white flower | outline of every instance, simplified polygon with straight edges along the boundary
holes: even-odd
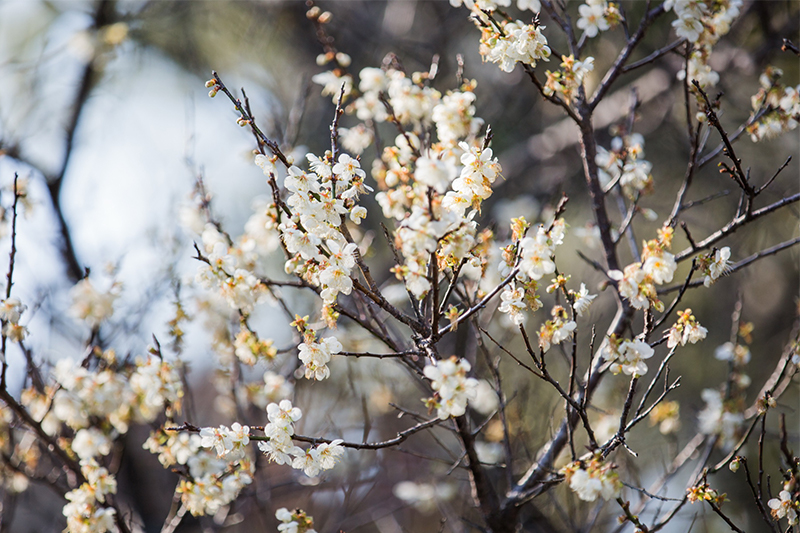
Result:
[[[272,160],[266,156],[262,154],[257,154],[254,160],[255,164],[260,167],[265,175],[274,175],[276,172],[276,168]]]
[[[308,379],[322,380],[327,378],[330,374],[327,364],[331,359],[333,354],[340,352],[342,348],[341,343],[334,337],[328,337],[317,343],[302,343],[298,346],[299,352],[298,356],[305,367],[305,377]]]
[[[350,219],[355,223],[360,225],[362,219],[366,218],[367,214],[366,208],[362,206],[355,206],[350,212]]]
[[[597,295],[590,295],[584,283],[581,283],[580,289],[579,293],[575,294],[576,298],[573,307],[578,316],[582,316],[588,309]]]
[[[338,76],[332,71],[327,71],[318,74],[312,77],[313,82],[323,86],[322,93],[323,96],[330,95],[334,103],[338,103],[339,95],[344,85],[344,99],[352,93],[353,81],[350,75]]]
[[[113,313],[113,304],[119,294],[109,291],[104,293],[97,290],[87,277],[80,281],[71,289],[70,294],[73,300],[73,303],[69,310],[70,314],[75,317],[86,321],[89,326],[93,328],[97,327],[103,321],[109,318]]]
[[[784,490],[779,493],[779,497],[768,500],[768,505],[772,511],[773,517],[777,520],[787,517],[789,525],[794,525],[798,524],[797,504],[792,499],[791,492]]]
[[[498,309],[500,312],[508,314],[514,325],[519,326],[525,322],[526,317],[523,311],[528,308],[524,301],[525,291],[524,287],[516,287],[514,283],[511,283],[505,287],[501,297],[502,302]]]
[[[472,366],[465,360],[453,356],[446,360],[437,361],[435,364],[426,366],[423,371],[424,375],[432,381],[431,386],[434,391],[438,392],[439,400],[434,402],[438,410],[438,417],[443,420],[449,417],[457,417],[463,415],[466,411],[467,401],[476,398],[478,381],[473,378],[468,378],[467,374]]]
[[[416,171],[414,175],[417,182],[433,188],[442,195],[445,192],[450,184],[449,172],[447,166],[441,160],[424,157],[419,157],[416,162]]]
[[[704,285],[708,287],[729,270],[731,252],[729,247],[725,247],[715,251],[713,260],[707,269],[705,278],[704,279]]]
[[[599,31],[607,31],[610,27],[608,22],[604,16],[604,7],[603,3],[592,3],[591,5],[587,4],[580,5],[578,9],[580,16],[576,24],[578,28],[583,29],[587,37],[591,38],[596,37]]]
[[[73,440],[71,446],[76,455],[81,459],[90,459],[102,455],[110,454],[112,441],[98,429],[94,428],[78,430]]]

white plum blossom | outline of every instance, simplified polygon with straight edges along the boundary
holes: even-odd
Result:
[[[437,409],[439,418],[444,420],[450,417],[462,416],[466,411],[468,401],[476,398],[478,382],[475,378],[466,377],[472,366],[464,359],[458,359],[455,355],[450,358],[427,365],[423,371],[425,376],[432,381],[431,386],[437,394],[433,399],[429,400],[429,404]]]
[[[249,436],[250,430],[249,426],[241,426],[237,421],[229,428],[223,425],[216,428],[205,427],[200,429],[200,446],[204,448],[214,448],[218,457],[223,458],[229,461],[233,461],[244,457],[246,452],[245,449],[250,440]]]
[[[591,295],[583,282],[581,284],[579,293],[575,293],[575,301],[573,304],[573,308],[579,317],[583,315],[588,309],[597,295]]]
[[[76,318],[83,320],[92,328],[96,328],[102,322],[110,318],[113,313],[113,306],[115,301],[119,295],[118,286],[114,285],[109,291],[103,292],[98,291],[88,277],[80,281],[71,289],[70,294],[73,302],[68,312]]]
[[[622,486],[620,479],[610,463],[605,463],[598,456],[585,463],[578,461],[571,463],[559,470],[565,477],[571,490],[576,493],[581,500],[591,502],[600,497],[607,501],[619,496]]]
[[[798,504],[793,500],[791,492],[782,489],[777,498],[773,498],[768,501],[768,505],[775,520],[786,518],[790,526],[794,526],[798,524]]]
[[[714,250],[713,258],[709,258],[710,261],[704,271],[705,275],[704,280],[704,284],[707,288],[730,269],[730,260],[731,252],[729,247],[724,247],[715,251]]]
[[[70,447],[80,459],[91,459],[95,457],[107,455],[111,452],[112,441],[100,430],[94,427],[81,429],[77,431]]]
[[[304,366],[304,374],[307,379],[323,380],[330,376],[330,371],[326,364],[330,362],[333,355],[341,351],[342,347],[341,343],[334,337],[328,337],[323,339],[318,343],[312,342],[302,343],[298,346],[299,352],[298,356]]]
[[[733,406],[723,400],[722,394],[718,390],[710,389],[704,389],[701,394],[702,399],[706,402],[706,407],[698,413],[698,423],[700,432],[707,435],[718,435],[720,439],[720,445],[725,450],[732,449],[741,431],[744,420],[743,414],[732,410]]]
[[[647,373],[648,368],[643,360],[648,359],[654,355],[654,350],[645,342],[640,340],[626,341],[620,341],[612,336],[606,342],[602,351],[604,359],[610,363],[609,369],[612,373],[617,374],[621,372],[636,377],[640,377]]]
[[[592,38],[597,36],[599,32],[608,30],[610,26],[604,15],[605,9],[604,2],[588,2],[590,3],[580,5],[578,9],[580,16],[576,24],[578,28],[583,30],[587,37]]]
[[[506,313],[514,325],[519,326],[525,323],[526,315],[522,312],[527,309],[527,305],[524,301],[525,291],[524,287],[516,287],[513,282],[505,287],[501,295],[501,303],[498,309],[501,313]]]
[[[416,163],[417,166],[415,174],[416,181],[422,184],[433,188],[441,194],[445,192],[450,184],[450,177],[447,165],[442,161],[425,157],[420,157]]]

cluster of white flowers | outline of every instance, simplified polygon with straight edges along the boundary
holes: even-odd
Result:
[[[614,465],[603,461],[598,457],[593,457],[589,462],[575,461],[562,468],[560,472],[569,484],[571,490],[576,493],[581,500],[591,502],[600,497],[607,501],[610,499],[618,497],[621,491],[622,485],[618,475],[614,469]]]
[[[499,28],[494,21],[490,21],[485,14],[479,13],[475,20],[482,32],[480,48],[480,52],[484,60],[494,63],[499,63],[499,67],[506,72],[512,72],[519,61],[534,68],[538,61],[548,61],[551,53],[547,40],[542,31],[546,27],[536,24],[526,24],[520,20],[499,22]]]
[[[330,376],[330,370],[327,365],[334,354],[339,353],[342,349],[341,343],[334,337],[328,337],[316,342],[309,341],[302,343],[298,346],[299,354],[298,356],[304,366],[304,374],[307,379],[323,380]]]
[[[291,401],[283,400],[278,404],[272,403],[267,406],[267,414],[269,421],[264,430],[267,441],[259,441],[258,446],[260,450],[268,456],[270,460],[280,464],[290,464],[294,469],[303,470],[308,477],[317,476],[321,470],[331,470],[344,453],[344,448],[340,439],[310,447],[306,451],[293,444],[292,437],[294,433],[294,423],[302,418],[302,412],[298,407],[293,407]]]
[[[27,328],[19,324],[20,317],[26,308],[18,298],[11,297],[0,301],[0,320],[2,320],[2,334],[14,342],[18,342],[24,340],[28,333]],[[0,361],[4,361],[4,354],[0,354]]]
[[[594,57],[588,57],[581,61],[575,59],[573,55],[568,56],[562,56],[561,70],[553,71],[546,71],[546,75],[547,79],[543,91],[545,95],[551,96],[555,94],[560,95],[562,99],[568,103],[572,101],[578,93],[578,90],[581,86],[586,75],[594,69]]]
[[[643,360],[648,359],[654,355],[654,350],[646,342],[639,340],[626,340],[618,339],[613,335],[607,339],[603,347],[602,352],[604,359],[611,364],[609,368],[612,373],[617,374],[621,372],[638,377],[642,376],[647,372],[648,368],[646,364]]]
[[[558,219],[553,224],[549,232],[543,225],[539,225],[534,235],[523,238],[519,243],[521,260],[519,265],[522,276],[518,276],[518,279],[525,280],[529,279],[539,281],[543,276],[555,273],[555,266],[554,257],[557,246],[562,245],[565,234],[566,225],[563,219]]]
[[[235,461],[244,458],[246,454],[246,447],[250,441],[250,430],[249,426],[242,426],[237,422],[230,428],[221,425],[217,428],[205,427],[200,429],[200,446],[204,448],[214,448],[219,458],[223,458],[229,461]]]
[[[187,462],[192,479],[182,479],[176,492],[181,495],[181,501],[193,516],[213,515],[236,498],[244,487],[252,483],[254,470],[254,466],[249,458],[243,457],[231,462],[216,457],[215,453],[201,451],[190,456]]]
[[[276,356],[277,350],[273,345],[271,340],[260,339],[255,333],[243,324],[234,340],[234,348],[235,354],[242,363],[251,366],[255,365],[259,360],[271,360]]]
[[[792,493],[792,486],[796,483],[789,481],[784,484],[784,489],[779,494],[777,498],[773,498],[768,501],[768,506],[771,510],[771,514],[776,521],[786,518],[790,526],[796,526],[799,521],[798,509],[800,509],[800,504]]]
[[[115,520],[116,511],[112,508],[104,506],[107,494],[115,494],[117,489],[116,479],[104,468],[99,466],[94,459],[85,459],[80,462],[82,475],[88,480],[76,489],[64,494],[68,502],[64,507],[62,511],[67,520],[67,532],[72,533],[103,533],[107,531],[116,531]]]
[[[519,326],[525,323],[526,315],[522,312],[527,309],[527,305],[525,301],[525,289],[521,286],[518,287],[512,282],[505,287],[501,297],[501,303],[498,309],[501,312],[506,313],[514,325]]]
[[[613,138],[610,151],[598,146],[595,162],[598,166],[598,173],[601,183],[607,185],[616,181],[629,198],[637,194],[646,193],[652,189],[653,179],[651,174],[652,164],[644,159],[644,139],[642,135],[634,133],[626,136]]]
[[[673,233],[673,229],[665,226],[658,231],[658,238],[644,243],[642,254],[642,262],[636,262],[629,265],[622,272],[615,270],[608,273],[610,278],[617,281],[619,294],[628,299],[631,306],[637,309],[646,309],[652,305],[656,310],[663,310],[663,304],[657,297],[655,285],[660,285],[672,281],[674,274],[677,269],[677,264],[673,255],[667,251],[671,245]]]
[[[281,523],[277,528],[280,533],[316,533],[313,527],[313,517],[309,516],[303,511],[299,509],[290,512],[285,508],[277,509],[275,516]]]
[[[73,302],[69,310],[70,315],[86,322],[90,327],[95,328],[99,326],[101,322],[111,317],[113,313],[113,304],[119,295],[120,287],[119,283],[114,283],[108,291],[104,292],[98,291],[88,277],[78,282],[69,292]]]
[[[105,495],[116,491],[116,482],[112,474],[97,464],[96,459],[111,453],[114,438],[127,432],[131,421],[150,422],[167,407],[178,410],[183,393],[180,378],[171,364],[154,357],[137,359],[135,366],[119,366],[113,351],[97,354],[100,363],[97,369],[91,370],[68,358],[58,360],[54,372],[56,383],[41,394],[31,387],[22,392],[21,401],[46,433],[54,436],[60,433],[62,424],[66,424],[75,432],[73,440],[64,442],[80,460],[86,483],[67,494],[68,502],[63,511],[68,523],[68,532],[96,531],[101,532],[114,528],[114,509],[104,507]]]
[[[566,310],[560,306],[554,306],[551,312],[552,319],[545,322],[538,331],[539,345],[543,353],[548,351],[552,345],[559,344],[571,338],[577,326],[576,322],[570,319]]]
[[[709,60],[713,45],[730,30],[731,24],[739,15],[743,0],[726,0],[710,2],[703,0],[667,0],[664,4],[665,10],[673,10],[678,17],[672,24],[677,36],[685,39],[695,47],[689,57],[687,67],[689,80],[697,80],[701,86],[713,86],[717,84],[720,76],[709,67]],[[679,79],[684,79],[687,73],[682,69],[678,74]]]
[[[679,317],[675,324],[671,327],[668,333],[667,345],[670,349],[678,345],[684,346],[688,343],[694,344],[706,338],[708,331],[705,327],[701,326],[692,313],[692,310],[687,308],[686,310],[677,312]]]
[[[227,301],[231,308],[240,310],[247,315],[251,312],[256,304],[264,300],[267,295],[267,287],[251,272],[252,264],[248,264],[248,257],[238,252],[242,249],[230,245],[226,236],[220,233],[214,225],[207,223],[201,236],[208,262],[201,263],[196,276],[196,281],[206,289],[217,289],[222,297]]]
[[[423,371],[425,376],[432,381],[431,387],[436,392],[435,396],[427,401],[429,408],[436,408],[439,418],[444,420],[450,417],[457,417],[465,414],[468,400],[474,400],[477,394],[478,380],[466,376],[472,367],[468,361],[453,356],[448,359],[438,361],[425,367]]]
[[[705,408],[698,413],[699,431],[707,435],[717,435],[720,439],[719,444],[725,451],[732,448],[741,434],[744,417],[738,408],[736,401],[724,401],[722,395],[718,390],[710,389],[704,389],[701,394],[702,399],[706,402]]]
[[[784,86],[779,80],[783,74],[782,70],[769,66],[759,78],[760,90],[750,99],[754,114],[766,107],[767,111],[763,116],[749,125],[747,130],[753,142],[774,138],[785,132],[796,129],[800,118],[800,87]]]
[[[286,263],[287,274],[293,272],[312,284],[321,287],[321,296],[327,305],[335,304],[338,294],[350,294],[353,287],[351,273],[356,265],[357,244],[348,241],[339,229],[342,223],[342,216],[350,211],[354,213],[359,195],[373,190],[364,184],[365,173],[361,168],[359,161],[346,154],[340,154],[335,164],[327,154],[323,159],[307,153],[307,157],[312,170],[307,173],[296,166],[291,166],[283,184],[291,194],[285,203],[293,209],[293,217],[280,224],[279,229],[287,250],[294,255]]]

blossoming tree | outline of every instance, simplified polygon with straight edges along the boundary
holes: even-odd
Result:
[[[738,148],[795,129],[800,118],[800,87],[785,86],[776,67],[763,72],[746,123],[732,126],[714,89],[726,73],[713,70],[714,51],[746,8],[741,0],[667,0],[630,8],[601,0],[576,5],[540,0],[451,0],[452,8],[477,28],[473,45],[505,74],[521,72],[542,101],[559,112],[578,148],[590,224],[580,229],[567,193],[536,218],[492,219],[486,207],[504,177],[503,161],[491,144],[504,125],[483,123],[476,88],[482,81],[465,78],[462,58],[454,80],[441,79],[438,56],[427,71],[408,72],[396,55],[357,70],[329,30],[333,15],[310,3],[306,15],[322,47],[313,81],[332,102],[326,150],[314,152],[268,137],[244,92],[231,90],[216,71],[206,84],[210,97],[221,96],[252,143],[253,162],[264,174],[266,199],[258,200],[241,236],[234,236],[217,217],[202,179],[180,216],[194,236],[195,299],[179,296],[169,325],[171,347],[154,340],[148,355],[121,357],[103,335],[122,287],[114,283],[104,290],[78,267],[71,312],[92,329],[83,360],[61,359],[50,367],[28,348],[27,307],[14,292],[18,214],[25,209],[25,180],[14,177],[9,219],[10,256],[2,308],[2,365],[0,430],[5,506],[32,481],[48,482],[63,496],[67,531],[137,531],[144,528],[135,506],[117,490],[124,446],[142,446],[179,477],[161,531],[176,531],[185,516],[209,517],[208,528],[255,522],[260,511],[276,518],[279,532],[371,530],[367,520],[348,522],[351,498],[368,500],[369,487],[381,483],[375,465],[406,454],[420,461],[392,486],[395,499],[424,513],[439,512],[442,522],[413,527],[432,531],[659,531],[705,508],[731,531],[781,530],[798,524],[798,459],[790,445],[799,427],[787,427],[779,400],[796,395],[800,340],[796,323],[782,351],[761,356],[764,380],[754,385],[747,373],[753,333],[743,303],[713,311],[733,318],[729,343],[704,349],[728,366],[722,383],[705,380],[690,391],[698,406],[696,422],[675,399],[682,381],[670,367],[711,333],[700,322],[719,322],[687,307],[691,293],[712,292],[766,257],[792,253],[797,236],[736,257],[735,232],[764,218],[779,219],[800,197],[796,191],[773,193],[790,161],[772,166],[772,175],[752,174]],[[680,185],[661,184],[659,166],[645,159],[645,137],[638,132],[638,93],[601,129],[597,116],[624,76],[675,57],[679,57],[687,153]],[[219,370],[216,380],[225,421],[217,426],[196,409],[181,348],[190,314],[204,317]],[[686,215],[705,208],[718,194],[692,199],[703,168],[714,161],[739,199],[729,220],[699,236]],[[258,332],[257,318],[266,308],[293,329],[293,341],[281,348]],[[7,380],[7,352],[14,345],[26,356],[27,372],[19,395]],[[282,484],[331,495],[283,505],[275,493]],[[637,47],[657,28],[671,39],[641,58]],[[601,63],[589,54],[594,39],[616,47],[613,61]],[[354,405],[336,405],[327,383],[352,388]],[[745,513],[725,505],[726,492],[748,491]],[[647,206],[654,194],[671,197],[669,213],[659,215]],[[660,469],[648,462],[652,439],[670,458]],[[575,255],[564,245],[573,230],[587,244]],[[567,515],[560,505],[578,499],[581,518]],[[133,426],[152,430],[144,442],[131,440]],[[398,529],[414,522],[389,509]],[[314,522],[315,503],[330,516]],[[100,10],[98,28],[112,24]],[[799,54],[786,40],[784,54]]]

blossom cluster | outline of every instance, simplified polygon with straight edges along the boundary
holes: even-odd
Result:
[[[639,194],[645,194],[651,192],[653,187],[652,164],[644,158],[644,139],[642,135],[634,133],[629,135],[613,137],[611,144],[611,150],[598,146],[595,162],[598,166],[598,175],[601,182],[605,186],[609,186],[617,182],[628,197],[632,198]]]
[[[430,409],[436,408],[439,419],[445,420],[450,417],[458,417],[465,414],[468,400],[474,400],[477,395],[478,380],[467,376],[472,367],[468,361],[453,356],[448,359],[438,361],[425,367],[423,372],[426,377],[431,380],[431,387],[436,393],[433,398],[428,399],[427,403]]]
[[[313,518],[300,509],[290,511],[285,508],[281,508],[276,511],[275,516],[281,523],[277,528],[280,533],[316,533],[313,527]]]
[[[187,510],[194,516],[213,515],[237,497],[243,488],[251,483],[255,466],[245,452],[242,443],[248,435],[245,429],[235,423],[232,429],[221,427],[212,432],[206,431],[200,435],[161,429],[154,431],[142,447],[158,455],[159,462],[166,468],[174,467],[185,475],[176,490]],[[203,445],[210,445],[214,450],[205,450]],[[217,451],[228,451],[220,457]]]
[[[101,323],[111,317],[114,311],[113,306],[115,301],[119,296],[121,288],[120,283],[115,283],[106,291],[99,291],[87,276],[75,284],[71,290],[70,295],[72,299],[72,304],[69,310],[69,314],[76,318],[85,321],[90,327],[94,328],[98,327]]]
[[[574,56],[562,56],[561,70],[551,71],[546,71],[546,80],[543,91],[545,95],[550,96],[557,94],[567,103],[571,102],[576,97],[586,75],[594,69],[594,57],[588,57],[583,60],[576,60]]]
[[[538,335],[540,348],[543,353],[548,351],[552,345],[561,343],[571,338],[577,326],[576,322],[570,319],[569,315],[564,307],[558,306],[554,306],[551,312],[552,319],[545,322],[540,328]]]
[[[617,374],[621,372],[638,377],[647,373],[648,368],[644,360],[651,358],[654,354],[654,350],[645,342],[641,340],[624,340],[612,335],[606,341],[602,349],[602,354],[605,360],[610,364],[609,369],[612,373]]]
[[[771,66],[766,68],[764,73],[759,77],[760,89],[751,99],[754,117],[762,109],[766,108],[766,113],[756,120],[752,120],[747,129],[753,142],[774,138],[785,132],[796,129],[800,118],[800,84],[796,87],[786,86],[779,81],[784,72],[780,69]]]
[[[622,486],[621,482],[613,464],[604,461],[599,457],[592,457],[588,462],[576,461],[563,467],[559,472],[564,476],[570,487],[582,501],[595,501],[600,496],[606,501],[619,496]]]
[[[689,57],[685,71],[680,71],[678,75],[679,79],[696,80],[703,87],[716,85],[719,80],[719,74],[711,69],[709,62],[713,47],[723,35],[729,32],[731,25],[739,15],[743,0],[727,0],[708,2],[701,0],[667,0],[664,4],[665,10],[673,10],[677,18],[672,24],[677,36],[685,39],[692,45],[693,49]]]
[[[278,404],[272,403],[267,406],[267,414],[269,422],[263,430],[268,441],[259,441],[258,446],[261,451],[268,456],[270,460],[279,464],[290,464],[294,469],[303,470],[308,477],[316,476],[323,470],[331,470],[344,453],[344,449],[339,439],[313,446],[305,450],[295,445],[292,440],[294,433],[294,423],[302,418],[302,411],[298,408],[293,406],[289,400],[283,400]]]
[[[617,281],[619,294],[628,299],[631,306],[637,309],[647,309],[652,305],[656,310],[663,311],[663,304],[657,297],[655,285],[660,285],[671,281],[677,268],[677,264],[673,255],[667,251],[671,246],[673,231],[671,227],[666,226],[658,230],[658,238],[645,242],[642,251],[642,261],[629,264],[622,272],[615,270],[608,273],[610,278]]]
[[[707,405],[698,414],[698,422],[700,432],[707,435],[715,435],[719,437],[719,444],[723,450],[728,450],[732,448],[741,434],[744,418],[740,402],[735,399],[725,399],[720,391],[712,389],[704,389],[700,395]]]
[[[102,533],[115,530],[115,522],[116,510],[105,505],[108,494],[115,494],[117,490],[117,482],[107,469],[98,465],[94,459],[83,459],[80,464],[82,475],[88,480],[77,488],[66,493],[65,497],[68,502],[63,509],[63,514],[67,519],[67,530],[71,533],[85,532]]]
[[[671,327],[667,335],[667,344],[670,349],[679,345],[684,346],[688,343],[694,344],[706,338],[707,330],[705,327],[701,326],[692,313],[692,309],[677,312],[679,317],[675,324]]]
[[[113,529],[115,510],[107,505],[106,496],[116,491],[116,481],[113,474],[97,462],[100,458],[111,453],[114,439],[127,432],[131,421],[149,422],[166,409],[179,410],[183,393],[181,382],[173,365],[155,357],[137,360],[135,365],[121,365],[112,351],[94,353],[98,367],[92,370],[69,358],[59,360],[53,372],[57,382],[41,393],[32,387],[22,391],[21,400],[33,418],[40,423],[43,431],[52,436],[59,435],[64,423],[74,431],[74,437],[63,444],[67,452],[80,460],[81,470],[86,482],[66,495],[68,502],[63,509],[70,532],[96,531],[101,533]]]
[[[2,321],[2,334],[14,342],[18,342],[25,339],[28,332],[27,328],[19,323],[22,314],[26,308],[18,298],[10,297],[0,301],[0,321]],[[0,361],[4,361],[4,354],[0,354]]]
[[[482,13],[476,19],[476,23],[481,29],[480,53],[484,60],[494,63],[499,63],[499,67],[506,72],[512,72],[518,62],[534,67],[540,61],[549,61],[551,51],[547,39],[541,30],[546,28],[537,23],[527,24],[519,20],[497,22]]]
[[[783,488],[778,495],[778,497],[770,499],[767,503],[773,517],[777,521],[786,518],[790,526],[796,526],[800,521],[800,504],[796,492],[796,479],[794,477],[784,483]]]

